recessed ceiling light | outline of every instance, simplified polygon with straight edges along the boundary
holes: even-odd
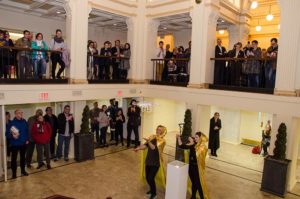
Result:
[[[59,14],[62,12],[58,11],[55,13]]]
[[[262,28],[259,24],[257,27],[256,25],[256,31],[258,32],[262,30]]]
[[[115,24],[112,25],[117,26],[116,22]]]
[[[221,23],[224,23],[226,21],[222,20],[221,19]]]
[[[219,34],[221,34],[221,35],[225,33],[225,30],[219,30]]]
[[[256,9],[258,5],[257,1],[253,1],[251,4],[251,9]]]
[[[166,27],[162,28],[165,30],[168,28]]]

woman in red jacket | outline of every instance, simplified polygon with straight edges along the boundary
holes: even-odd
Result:
[[[45,165],[43,161],[43,155],[45,152],[46,157],[47,169],[51,169],[50,162],[50,140],[52,132],[51,125],[47,122],[44,121],[44,119],[43,115],[39,115],[37,118],[37,120],[34,124],[31,131],[33,140],[35,141],[36,145],[37,153],[38,165],[37,169],[39,169],[44,165]],[[44,148],[44,152],[43,151]]]

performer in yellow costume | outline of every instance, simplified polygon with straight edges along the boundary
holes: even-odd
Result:
[[[158,184],[164,187],[165,187],[166,181],[164,165],[163,156],[163,150],[166,144],[164,137],[167,133],[167,130],[165,126],[159,125],[156,130],[156,135],[153,135],[148,138],[143,138],[146,142],[133,150],[136,151],[143,150],[142,156],[141,169],[141,174],[144,181],[145,178],[150,188],[150,189],[146,194],[150,197],[148,198],[153,199],[157,198],[156,191],[156,184]]]
[[[205,160],[207,153],[208,150],[206,145],[205,144],[208,140],[208,139],[204,134],[200,132],[196,132],[195,137],[189,137],[189,140],[188,144],[184,145],[179,135],[177,135],[177,137],[178,143],[180,148],[189,150],[188,162],[189,164],[189,175],[192,185],[192,195],[191,199],[196,199],[197,192],[199,194],[200,198],[201,199],[209,199],[209,195],[207,190],[204,176],[205,166]]]

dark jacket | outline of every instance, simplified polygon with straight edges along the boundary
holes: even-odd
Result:
[[[98,59],[96,60],[98,60],[98,64],[101,66],[103,66],[107,65],[111,63],[111,58],[106,58],[102,57]],[[101,48],[100,53],[101,56],[105,56],[109,57],[112,56],[112,53],[110,48],[104,49],[106,48]]]
[[[58,133],[60,134],[64,134],[65,132],[66,121],[66,117],[64,113],[60,113],[58,116]],[[69,132],[71,136],[72,132],[73,134],[75,129],[74,124],[74,117],[73,119],[69,121]],[[72,115],[71,113],[70,115]]]
[[[222,53],[218,45],[215,47],[215,58],[225,58],[226,56],[226,48],[222,46],[221,49],[222,47]]]
[[[6,131],[6,136],[8,140],[9,138],[10,146],[21,146],[25,145],[28,140],[29,142],[28,131],[28,125],[25,119],[23,119],[19,120],[15,118],[10,122],[8,123]],[[17,139],[13,137],[13,135],[11,131],[13,129],[17,129],[19,133],[18,134]]]
[[[112,56],[119,56],[114,54],[117,53],[117,48],[115,47],[114,46],[111,50]],[[122,60],[118,59],[114,59],[116,58],[112,59],[113,63],[119,62]],[[123,48],[122,50],[119,46],[119,50],[120,52],[118,53],[122,54],[123,52]]]
[[[131,107],[128,108],[127,117],[128,115],[128,121],[127,125],[134,126],[140,126],[141,124],[141,118],[140,113],[141,115],[141,110],[137,105],[135,108],[135,111],[131,111]]]
[[[212,117],[210,121],[209,139],[209,143],[208,145],[209,149],[218,149],[220,146],[220,141],[219,134],[220,130],[222,127],[221,120],[219,119],[217,119],[216,123],[214,117]],[[218,129],[215,129],[215,127],[218,127]]]
[[[51,125],[52,131],[52,136],[55,136],[57,132],[58,128],[58,121],[57,117],[53,114],[52,113],[53,123],[52,125],[49,115],[46,114],[44,117],[45,122],[47,122]]]

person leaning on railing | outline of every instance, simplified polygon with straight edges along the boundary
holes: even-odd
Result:
[[[51,55],[52,67],[52,79],[58,78],[56,79],[61,79],[61,75],[65,68],[65,64],[62,58],[62,53],[56,52],[58,53],[53,53],[52,51]],[[62,52],[65,48],[65,45],[64,40],[62,37],[62,31],[59,29],[57,29],[56,32],[56,36],[51,40],[50,45],[50,49],[53,50]],[[60,67],[60,68],[57,74],[55,75],[57,63],[59,63]]]
[[[16,54],[14,50],[10,49],[9,48],[8,55],[8,66],[5,68],[7,73],[5,74],[9,75],[9,78],[14,77],[15,77],[15,73],[14,73],[16,66],[15,59],[16,61]],[[6,41],[8,42],[8,46],[10,47],[14,47],[14,43],[13,42],[11,38],[10,40],[10,35],[8,31],[6,30],[4,30],[5,36]],[[14,69],[12,72],[11,69],[13,69],[9,67],[12,67],[13,65]],[[5,76],[4,78],[6,78]]]
[[[0,78],[4,77],[5,79],[7,75],[6,68],[7,64],[8,66],[8,60],[7,56],[8,52],[7,54],[8,49],[0,48]],[[4,35],[4,33],[1,29],[0,32],[0,47],[6,46],[10,45],[9,44],[5,38]]]
[[[47,56],[47,52],[45,51],[36,51],[39,50],[48,50],[48,47],[46,43],[43,39],[43,34],[41,33],[37,33],[36,36],[36,40],[32,42],[31,47],[33,49],[32,56],[32,60],[34,72],[34,79],[39,79],[37,78],[44,79],[46,78],[46,71],[47,61],[46,63]]]
[[[246,51],[245,52],[245,57],[250,59],[245,62],[245,72],[248,76],[248,86],[251,87],[259,87],[260,84],[259,79],[259,75],[261,71],[261,61],[257,59],[259,59],[261,58],[261,54],[262,54],[261,50],[258,46],[258,42],[257,40],[253,40],[252,43],[251,48],[250,48]]]
[[[278,41],[276,38],[272,38],[271,41],[271,45],[267,50],[267,57],[270,58],[274,58],[274,60],[270,60],[266,61],[265,72],[265,78],[266,82],[265,84],[266,88],[274,88],[275,86],[276,71],[277,63],[278,45]]]
[[[130,61],[131,53],[130,44],[128,43],[126,43],[124,47],[123,54],[121,54],[121,58],[122,57],[126,58],[122,60],[123,64],[123,68],[120,69],[120,78],[126,80],[128,75],[128,71],[130,68]]]
[[[107,80],[109,79],[110,71],[110,62],[111,64],[110,58],[105,58],[108,57],[110,57],[112,55],[111,50],[111,48],[109,48],[109,41],[105,41],[104,44],[103,48],[101,48],[100,52],[100,56],[103,56],[98,59],[99,63],[99,73],[98,78],[102,80],[106,79]],[[103,57],[104,55],[105,57]]]
[[[31,47],[31,42],[30,37],[31,39],[31,34],[28,30],[24,30],[23,33],[24,36],[16,41],[16,47],[25,48],[29,49],[27,50],[23,50],[19,51],[17,55],[18,65],[18,78],[23,79],[28,79],[32,78],[32,67],[30,62],[31,52],[29,51]]]
[[[232,86],[241,86],[241,73],[243,61],[241,60],[233,60],[229,62],[229,84]],[[234,49],[229,52],[228,51],[228,56],[232,58],[244,58],[244,53],[242,50],[242,46],[241,42],[237,42],[239,43],[236,43]]]

